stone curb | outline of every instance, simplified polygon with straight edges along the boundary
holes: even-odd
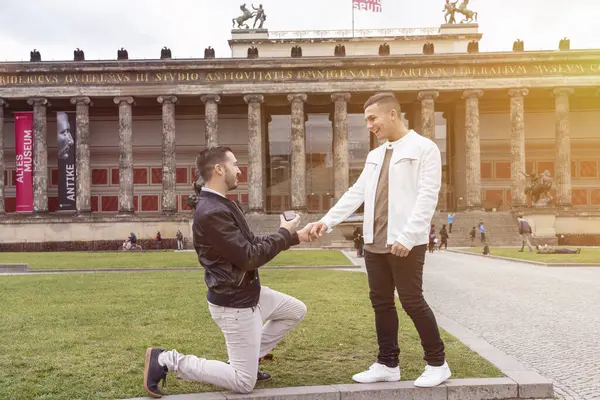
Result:
[[[25,273],[29,272],[29,265],[27,264],[0,264],[0,273]]]
[[[22,271],[5,271],[0,270],[0,275],[13,275],[20,274],[24,275],[43,274],[77,273],[90,273],[113,272],[141,272],[164,271],[203,271],[202,267],[181,267],[147,268],[111,268],[89,269],[46,269]],[[298,269],[320,269],[325,270],[330,269],[339,270],[350,269],[360,269],[360,266],[352,265],[334,265],[330,266],[271,266],[261,267],[261,270],[275,270]]]
[[[523,263],[540,266],[549,267],[600,267],[600,263],[588,263],[584,264],[578,263],[546,263],[528,260],[525,260],[507,257],[491,255],[486,255],[475,253],[468,252],[460,250],[450,249],[446,251],[455,253],[475,256],[495,259],[507,261],[512,262],[516,262]]]
[[[418,388],[414,386],[412,381],[388,382],[369,384],[347,384],[266,389],[258,389],[249,394],[237,394],[230,392],[215,392],[191,394],[171,395],[162,398],[166,400],[215,400],[234,399],[238,400],[251,399],[286,400],[394,400],[398,399],[411,400],[480,400],[551,399],[552,395],[541,397],[536,394],[543,392],[529,390],[536,384],[535,380],[519,382],[509,378],[481,378],[479,379],[463,379],[449,380],[435,388]],[[149,400],[149,396],[123,400]]]

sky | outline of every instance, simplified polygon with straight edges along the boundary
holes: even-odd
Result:
[[[74,48],[84,49],[87,60],[116,59],[117,48],[126,47],[130,59],[158,59],[163,46],[170,47],[174,58],[202,58],[206,47],[213,46],[217,57],[230,57],[231,53],[227,40],[231,37],[232,19],[240,15],[240,0],[0,0],[0,61],[15,61],[28,60],[30,51],[35,47],[41,52],[43,60],[72,60]],[[511,51],[514,39],[524,39],[526,50],[557,50],[559,40],[565,36],[571,39],[571,49],[600,48],[600,0],[470,0],[469,8],[478,13],[479,32],[483,34],[479,51]],[[352,29],[352,0],[257,0],[255,6],[262,2],[267,18],[264,27],[272,31]],[[445,0],[382,0],[383,11],[379,13],[355,12],[355,29],[438,27],[444,20],[442,10]],[[247,0],[248,9],[253,4]]]

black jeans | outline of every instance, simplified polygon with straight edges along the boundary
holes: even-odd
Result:
[[[423,280],[423,269],[426,250],[426,245],[414,246],[407,257],[402,258],[389,254],[376,254],[365,251],[365,259],[370,293],[370,297],[375,314],[375,322],[379,349],[378,362],[389,367],[397,367],[399,362],[398,331],[398,316],[395,303],[394,289],[397,289],[400,301],[403,308],[412,320],[419,334],[424,352],[424,360],[431,366],[441,366],[445,361],[444,343],[441,338],[435,317],[423,296],[422,288]]]

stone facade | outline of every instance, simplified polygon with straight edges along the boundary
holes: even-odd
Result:
[[[370,95],[381,91],[394,92],[414,129],[438,143],[445,157],[444,192],[439,206],[443,209],[479,209],[497,198],[502,207],[527,205],[531,200],[524,196],[525,171],[549,169],[555,178],[559,206],[591,207],[600,205],[600,162],[595,153],[599,148],[597,129],[600,124],[600,98],[595,94],[600,84],[599,51],[587,51],[519,53],[508,56],[500,54],[458,55],[439,57],[424,56],[346,57],[343,68],[334,58],[231,60],[179,60],[176,65],[167,61],[141,61],[120,70],[114,62],[82,63],[75,68],[70,62],[37,64],[35,72],[28,63],[3,64],[0,79],[0,105],[10,103],[11,109],[4,109],[0,132],[0,211],[8,210],[8,219],[14,218],[14,154],[12,142],[12,111],[34,111],[35,154],[34,159],[34,213],[52,213],[55,196],[54,111],[74,109],[77,116],[77,210],[79,214],[106,214],[118,211],[125,219],[134,217],[136,212],[191,216],[184,204],[194,176],[194,156],[207,146],[220,144],[233,147],[241,167],[240,188],[230,195],[254,213],[276,213],[289,208],[299,211],[325,212],[354,182],[367,154],[352,141],[348,121],[361,116],[363,104]],[[275,116],[290,118],[285,131],[290,143],[272,141],[274,135],[285,136],[270,120]],[[312,115],[331,115],[331,124],[315,132]],[[440,139],[437,132],[446,123],[446,138]],[[447,123],[438,121],[442,112],[450,116]],[[316,183],[306,184],[309,172]],[[367,135],[365,127],[355,128]]]

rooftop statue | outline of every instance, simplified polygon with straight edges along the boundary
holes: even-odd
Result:
[[[250,11],[246,6],[246,2],[239,7],[243,14],[241,16],[232,19],[232,27],[235,27],[235,23],[237,22],[237,28],[241,30],[244,26],[246,30],[250,28],[249,27],[245,22],[246,21],[253,17],[255,14]]]
[[[460,0],[453,1],[447,0],[446,1],[443,11],[445,12],[444,18],[446,24],[455,24],[456,22],[455,15],[457,12],[461,14],[465,17],[460,23],[468,23],[477,22],[478,13],[468,9],[469,0],[463,0],[461,4],[457,8],[457,4]]]
[[[446,3],[443,10],[441,11],[445,11],[445,15],[444,16],[446,25],[447,24],[452,24],[456,23],[455,16],[456,10],[457,12],[456,4],[457,4],[459,0],[453,1],[455,2],[450,2],[450,0],[446,0]]]
[[[473,21],[477,22],[477,16],[478,16],[477,12],[468,9],[467,7],[469,3],[469,0],[463,0],[463,1],[460,5],[457,10],[457,12],[463,14],[465,18],[459,23],[472,23]]]
[[[263,27],[264,22],[266,19],[266,15],[263,8],[262,4],[259,4],[259,8],[255,8],[253,4],[252,7],[256,12],[255,17],[253,28],[254,29],[256,28],[256,24],[259,20],[260,22],[258,29],[262,29]]]

